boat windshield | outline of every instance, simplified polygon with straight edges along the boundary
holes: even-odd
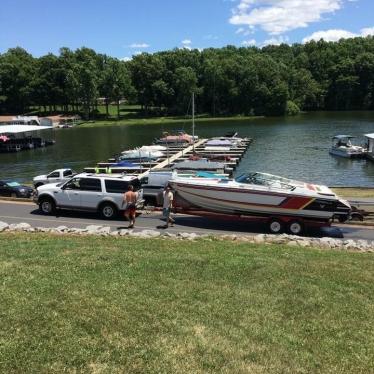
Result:
[[[241,175],[234,180],[239,183],[258,185],[276,188],[289,189],[294,189],[295,185],[289,179],[264,173],[260,173],[254,172],[256,173],[246,173]]]

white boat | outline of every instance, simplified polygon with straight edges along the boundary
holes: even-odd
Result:
[[[150,145],[148,146],[143,146],[139,148],[138,149],[146,151],[166,151],[167,149],[167,147],[159,145]]]
[[[355,137],[350,135],[338,135],[334,136],[332,140],[333,142],[332,146],[329,152],[332,155],[348,158],[355,158],[364,157],[367,151],[364,147],[353,145],[350,140]]]
[[[193,207],[209,211],[227,214],[270,216],[288,216],[327,221],[336,216],[341,222],[348,218],[351,208],[348,202],[341,199],[326,186],[309,184],[263,173],[246,173],[235,179],[204,179],[173,177],[169,183],[179,196]]]
[[[122,154],[119,159],[122,160],[130,160],[128,161],[135,160],[156,160],[164,156],[164,153],[158,150],[147,150],[139,148],[137,149],[123,151]]]
[[[201,171],[208,171],[216,173],[224,173],[226,168],[225,169],[225,164],[221,162],[218,162],[210,161],[206,159],[201,159],[199,160],[188,160],[176,163],[173,165],[172,169],[174,170]]]

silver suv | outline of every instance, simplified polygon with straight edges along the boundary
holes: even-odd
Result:
[[[134,185],[134,191],[138,192],[137,208],[142,208],[144,204],[143,195],[139,179],[134,176],[111,175],[82,173],[75,176],[67,182],[61,183],[54,183],[41,186],[37,188],[37,192],[34,196],[34,202],[39,205],[40,211],[44,214],[53,214],[57,208],[62,209],[85,211],[99,212],[104,219],[111,219],[117,216],[119,211],[123,210],[122,203],[123,199],[123,195],[128,189],[129,184]]]

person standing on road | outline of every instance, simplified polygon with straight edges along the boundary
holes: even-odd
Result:
[[[138,195],[135,191],[134,193],[134,189],[133,185],[129,184],[128,189],[128,190],[125,194],[124,193],[122,206],[126,205],[125,206],[125,210],[124,213],[125,217],[129,220],[129,224],[128,228],[133,228],[135,223],[136,215],[136,203],[138,196]]]
[[[169,222],[171,226],[173,226],[175,221],[170,217],[172,206],[173,206],[174,194],[169,185],[167,185],[163,193],[163,216],[166,220],[166,223],[165,228],[169,228]]]

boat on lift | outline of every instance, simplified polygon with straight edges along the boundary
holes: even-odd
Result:
[[[186,160],[181,162],[175,163],[172,167],[173,170],[182,171],[204,171],[216,173],[226,173],[224,172],[228,170],[223,162],[218,162],[212,161],[205,159],[201,159],[197,160]]]
[[[334,217],[342,222],[348,219],[351,208],[348,202],[340,198],[326,186],[305,183],[269,174],[254,172],[244,174],[234,179],[203,179],[176,177],[172,178],[169,183],[176,192],[178,197],[182,199],[191,209],[195,208],[216,213],[246,216],[260,216],[265,217],[286,216],[303,219],[328,221]]]
[[[119,156],[119,161],[128,161],[135,162],[139,161],[140,162],[144,161],[145,162],[149,161],[156,160],[164,156],[163,152],[159,150],[156,150],[146,149],[137,148],[135,149],[124,151],[122,152],[120,158]]]
[[[187,145],[191,144],[199,138],[196,136],[190,135],[186,133],[183,131],[179,131],[175,134],[172,134],[164,133],[165,136],[161,138],[155,140],[156,145],[157,144],[176,145]]]
[[[337,135],[332,138],[332,146],[329,152],[332,155],[348,158],[357,158],[364,157],[367,152],[367,149],[361,146],[353,145],[350,140],[356,137],[349,135]]]

